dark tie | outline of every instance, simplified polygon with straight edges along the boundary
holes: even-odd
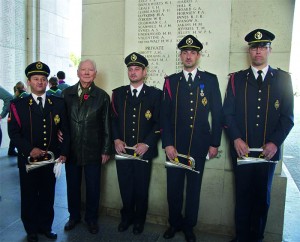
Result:
[[[188,73],[188,77],[189,75],[188,80],[188,84],[190,87],[193,81],[192,77],[192,73]]]
[[[41,112],[43,113],[43,106],[42,101],[42,97],[37,97],[38,102],[39,101],[38,105]]]
[[[257,71],[258,74],[257,81],[258,86],[261,87],[263,81],[262,76],[262,70]]]
[[[137,89],[133,89],[133,98],[135,98],[136,100],[137,96]]]

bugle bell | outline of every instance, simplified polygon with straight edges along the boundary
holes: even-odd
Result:
[[[35,169],[46,165],[51,164],[56,162],[55,159],[54,153],[50,151],[46,151],[48,152],[42,157],[38,159],[35,159],[29,156],[28,159],[28,164],[26,164],[26,171],[28,172]]]
[[[165,167],[172,167],[186,169],[197,173],[200,174],[200,171],[195,170],[195,161],[193,157],[182,154],[177,154],[177,157],[173,160],[169,159],[171,160],[165,162]],[[181,158],[187,159],[187,164],[181,163],[178,157],[183,157]]]
[[[116,160],[137,160],[142,161],[148,163],[148,160],[142,159],[142,156],[138,156],[134,151],[134,154],[132,155],[125,153],[116,154],[115,157]],[[136,149],[133,147],[125,146],[125,149],[134,150]]]

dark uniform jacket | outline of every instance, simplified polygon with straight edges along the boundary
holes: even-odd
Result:
[[[113,140],[119,139],[125,142],[127,146],[133,146],[140,142],[149,145],[149,149],[143,156],[144,159],[152,159],[158,155],[157,144],[160,134],[159,116],[160,114],[161,90],[154,87],[150,87],[144,84],[138,97],[136,98],[132,97],[130,85],[120,87],[113,90],[112,99],[112,108],[113,110],[112,117]]]
[[[51,151],[55,154],[55,158],[57,158],[61,155],[68,156],[69,146],[69,134],[67,118],[63,99],[56,97],[47,95],[46,98],[44,108],[44,117],[38,105],[33,98],[31,94],[22,98],[18,98],[11,101],[11,106],[10,117],[8,121],[8,131],[10,138],[17,148],[20,155],[18,160],[19,162],[19,166],[25,164],[32,149],[36,147],[44,150]],[[64,141],[60,143],[57,136],[58,129],[64,133]]]
[[[218,81],[216,75],[206,72],[198,71],[190,88],[182,72],[174,74],[165,78],[163,99],[161,112],[162,132],[162,144],[164,149],[167,146],[175,146],[178,152],[185,155],[190,155],[193,157],[206,157],[209,146],[218,147],[220,143],[222,129],[221,122],[222,104]],[[209,122],[209,113],[211,113],[211,126]]]
[[[90,91],[83,103],[80,105],[78,94],[78,89],[79,81],[78,83],[65,89],[63,93],[66,105],[70,127],[71,139],[71,143],[70,162],[74,162],[81,165],[96,163],[101,162],[101,155],[104,154],[111,155],[111,130],[110,99],[108,94],[93,83],[92,83]]]
[[[249,148],[261,148],[265,143],[272,142],[277,146],[278,151],[271,160],[280,160],[280,147],[283,142],[294,125],[293,118],[293,92],[291,78],[289,74],[281,70],[277,70],[270,67],[262,84],[261,90],[259,90],[258,85],[251,68],[235,73],[231,77],[229,81],[223,107],[225,118],[225,127],[232,143],[235,139],[240,138],[248,144]],[[260,154],[251,154],[251,156],[256,156]]]

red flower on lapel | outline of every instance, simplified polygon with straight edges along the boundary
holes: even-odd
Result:
[[[84,94],[84,97],[83,95],[84,100],[86,100],[90,97],[89,96],[88,94]]]

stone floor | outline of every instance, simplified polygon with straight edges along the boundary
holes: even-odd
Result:
[[[55,210],[55,218],[53,226],[53,230],[57,232],[59,238],[55,241],[81,242],[98,241],[108,242],[127,241],[166,241],[163,237],[163,233],[166,228],[163,226],[151,224],[146,224],[144,232],[137,236],[132,234],[132,227],[126,232],[120,233],[116,230],[120,219],[114,217],[102,216],[99,217],[100,231],[98,235],[91,235],[87,230],[86,225],[82,222],[73,231],[65,232],[63,228],[68,219],[65,178],[63,172],[62,176],[58,181],[56,187]],[[0,194],[1,198],[0,205],[0,242],[19,242],[26,241],[26,235],[20,217],[20,204],[19,185],[18,170],[15,157],[6,157],[7,149],[0,149]],[[298,228],[300,223],[300,195],[299,191],[285,166],[284,169],[288,176],[288,184],[286,205],[284,234],[283,239],[284,242],[295,242],[300,241],[300,233]],[[197,237],[197,241],[216,242],[229,241],[231,238],[227,236],[207,234],[195,230]],[[175,237],[168,241],[175,242],[184,241],[184,237],[182,233],[177,233]],[[45,236],[39,235],[39,241],[49,241]]]

